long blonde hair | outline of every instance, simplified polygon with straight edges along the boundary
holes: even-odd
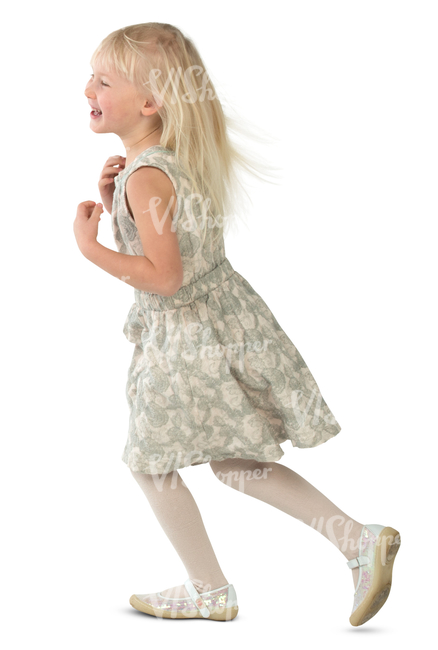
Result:
[[[264,176],[278,177],[273,171],[278,169],[253,156],[230,139],[229,131],[260,142],[276,140],[272,136],[262,137],[259,129],[253,130],[241,120],[226,115],[202,60],[193,42],[177,28],[170,24],[151,22],[124,27],[109,34],[99,45],[93,54],[90,62],[93,67],[99,62],[107,69],[128,80],[134,85],[141,97],[145,97],[156,106],[163,125],[160,145],[174,152],[176,165],[182,169],[190,180],[194,196],[200,195],[204,203],[204,224],[220,215],[225,234],[237,225],[237,220],[243,221],[248,209],[243,194],[252,202],[242,183],[240,172],[245,171],[263,181],[270,182]]]

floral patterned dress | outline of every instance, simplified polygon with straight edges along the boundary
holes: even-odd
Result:
[[[129,408],[129,429],[122,459],[132,470],[150,474],[162,474],[181,468],[227,458],[254,459],[260,461],[277,461],[285,454],[279,444],[288,441],[300,448],[316,447],[337,435],[341,428],[323,398],[314,378],[300,354],[261,297],[233,267],[225,255],[223,228],[218,225],[207,227],[206,237],[199,226],[202,215],[202,206],[190,200],[191,191],[189,179],[175,164],[174,152],[157,144],[145,150],[115,178],[112,218],[113,233],[119,253],[143,256],[142,242],[126,202],[126,180],[140,166],[153,166],[165,172],[173,184],[177,198],[177,211],[173,220],[176,230],[184,269],[183,284],[175,294],[168,297],[134,289],[134,301],[124,323],[123,332],[134,348],[126,383],[126,396]]]

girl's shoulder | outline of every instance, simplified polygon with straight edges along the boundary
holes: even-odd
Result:
[[[125,185],[128,178],[134,171],[143,166],[151,166],[162,170],[169,177],[173,184],[177,194],[185,194],[184,189],[188,189],[190,185],[188,176],[184,172],[176,163],[176,159],[175,152],[160,145],[155,145],[145,150],[141,153],[121,172],[115,178],[116,187],[121,183]]]

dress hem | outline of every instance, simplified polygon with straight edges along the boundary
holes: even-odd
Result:
[[[286,452],[279,446],[278,451],[281,453],[265,455],[262,459],[260,456],[256,457],[252,456],[236,455],[220,455],[213,458],[206,453],[205,460],[195,463],[180,464],[176,467],[170,469],[166,469],[166,474],[177,470],[209,463],[212,461],[220,461],[230,459],[254,460],[260,462],[275,462],[281,459]],[[163,465],[166,468],[166,461],[161,461],[159,471],[145,471],[139,468],[144,466],[144,464],[129,461],[127,453],[123,452],[121,459],[131,471],[149,474],[160,474],[164,473]],[[309,445],[297,444],[295,441],[288,437],[278,442],[278,446],[286,442],[290,441],[293,447],[301,449],[312,449],[321,445],[336,437],[342,429],[339,425],[338,431],[321,440],[315,445]]]

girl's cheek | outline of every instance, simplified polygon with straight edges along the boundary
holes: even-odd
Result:
[[[119,111],[115,110],[114,114],[116,114],[122,119],[127,120],[131,118],[132,114],[133,113],[128,110],[122,110],[122,109]]]

